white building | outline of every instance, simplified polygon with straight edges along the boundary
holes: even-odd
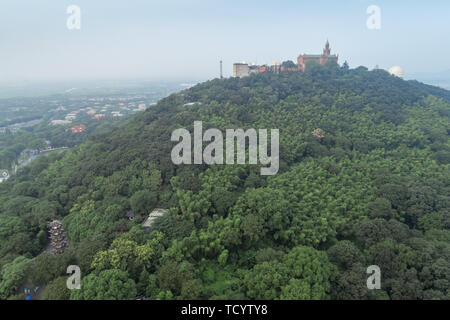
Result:
[[[240,78],[244,77],[249,76],[250,72],[249,66],[247,63],[243,62],[244,63],[234,63],[233,66],[233,76],[236,77]]]
[[[73,122],[69,120],[52,120],[51,123],[51,125],[65,125],[70,124]]]
[[[390,68],[389,71],[390,74],[400,78],[403,78],[404,74],[404,73],[403,69],[399,66],[394,66]]]
[[[110,113],[113,115],[111,116],[116,117],[121,117],[124,115],[119,112],[121,111],[114,111]]]

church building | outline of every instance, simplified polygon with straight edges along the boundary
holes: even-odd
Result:
[[[333,61],[338,62],[338,55],[331,55],[331,49],[328,40],[326,41],[325,47],[322,54],[313,55],[309,54],[305,54],[298,56],[297,60],[297,64],[300,71],[305,71],[306,63],[310,61],[315,61],[322,65],[329,61]]]

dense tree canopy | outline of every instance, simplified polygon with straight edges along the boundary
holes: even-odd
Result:
[[[69,295],[63,288],[64,271],[69,263],[80,265],[83,274],[82,289],[70,292],[70,299],[134,299],[138,294],[154,299],[450,299],[450,277],[450,92],[419,83],[399,79],[382,70],[351,69],[333,64],[323,65],[308,65],[306,72],[263,73],[240,79],[235,78],[211,80],[169,97],[110,133],[97,136],[62,156],[45,159],[0,185],[0,294],[6,299],[28,277],[35,283],[47,284],[45,298],[66,299]],[[170,139],[173,130],[180,128],[191,130],[196,120],[202,120],[204,128],[280,129],[280,170],[276,176],[260,176],[260,165],[174,165],[170,158],[173,144]],[[46,225],[53,209],[63,221],[73,247],[59,258],[41,254],[46,244]],[[382,273],[381,290],[368,290],[366,268],[378,264]],[[169,209],[147,232],[140,225],[155,206]],[[132,221],[125,215],[131,211],[135,215]]]

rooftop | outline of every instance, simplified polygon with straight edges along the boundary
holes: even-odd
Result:
[[[155,208],[149,215],[145,222],[141,225],[145,228],[150,228],[151,226],[157,218],[162,216],[169,211],[166,209],[159,208]]]

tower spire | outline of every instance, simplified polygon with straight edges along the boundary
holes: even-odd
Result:
[[[331,51],[328,39],[327,39],[324,50],[323,49],[323,54],[327,56],[330,55]]]

